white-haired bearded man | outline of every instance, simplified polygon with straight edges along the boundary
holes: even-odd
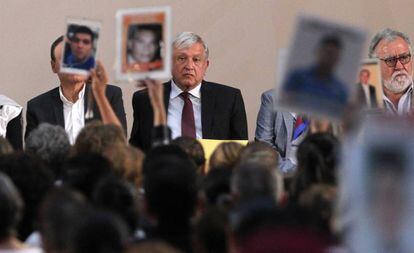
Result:
[[[413,65],[411,56],[412,52],[410,38],[404,33],[387,28],[377,33],[372,40],[369,53],[371,57],[377,57],[380,61],[380,67],[383,86],[383,94],[385,108],[390,112],[400,115],[403,115],[411,112],[413,97]]]

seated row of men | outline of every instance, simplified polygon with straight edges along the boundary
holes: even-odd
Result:
[[[209,65],[209,48],[199,35],[189,32],[183,32],[177,36],[173,43],[172,79],[164,85],[163,90],[166,118],[165,123],[170,128],[172,137],[185,136],[198,138],[231,140],[238,139],[248,139],[247,123],[244,103],[240,90],[232,87],[206,81],[204,77]],[[102,115],[97,105],[91,102],[90,80],[87,76],[63,73],[59,71],[63,48],[63,36],[52,43],[50,54],[52,71],[57,74],[60,82],[59,86],[30,100],[27,104],[26,137],[42,122],[63,126],[73,144],[79,132],[90,119],[101,119]],[[385,109],[396,114],[403,114],[411,111],[413,90],[412,79],[411,43],[406,34],[390,29],[384,29],[373,38],[368,55],[379,59],[383,85]],[[295,148],[306,134],[310,124],[295,113],[274,111],[274,90],[262,93],[262,104],[257,118],[256,139],[270,143],[280,154],[283,161],[281,165],[287,171],[295,167]],[[155,119],[149,92],[145,89],[135,92],[132,102],[134,113],[134,120],[129,143],[146,151],[151,147]],[[126,133],[126,119],[121,88],[107,84],[106,97]],[[18,139],[21,139],[21,128],[13,127]]]

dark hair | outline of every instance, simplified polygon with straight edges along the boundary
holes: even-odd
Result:
[[[154,156],[157,150],[162,149],[162,146],[153,150],[154,153],[150,152],[147,156],[144,162],[144,186],[145,194],[149,209],[152,213],[156,215],[161,225],[166,225],[171,223],[179,226],[187,224],[195,209],[197,193],[196,188],[196,170],[194,165],[182,150],[177,147],[170,145],[163,148],[169,147],[173,152],[166,153],[160,152],[159,156]]]
[[[63,41],[64,37],[63,35],[61,36],[60,36],[51,44],[50,53],[51,61],[55,62],[56,60],[55,53],[54,51],[57,46]]]
[[[177,145],[182,148],[195,163],[198,167],[204,165],[206,160],[204,151],[203,147],[199,141],[197,139],[189,137],[184,136],[180,136],[172,141],[171,144]]]
[[[218,208],[213,208],[206,211],[197,222],[195,228],[196,242],[198,242],[200,247],[205,250],[200,250],[200,252],[205,252],[224,253],[228,252],[228,239],[229,223],[227,213],[222,210]]]
[[[21,152],[5,156],[0,158],[0,171],[8,175],[20,192],[25,204],[25,211],[21,221],[18,227],[19,238],[23,240],[35,230],[35,221],[38,216],[38,208],[45,195],[53,186],[54,180],[53,175],[49,168],[38,158]]]
[[[82,195],[63,187],[59,187],[54,189],[50,192],[42,203],[39,213],[40,213],[40,232],[44,243],[43,246],[46,252],[71,252],[74,236],[78,228],[83,222],[83,218],[89,213],[90,209]]]
[[[64,185],[79,191],[83,194],[89,199],[91,199],[93,189],[98,182],[102,179],[112,174],[113,172],[110,162],[99,154],[81,154],[71,158],[63,164],[62,168],[63,174],[62,180]]]
[[[320,49],[321,48],[324,47],[328,45],[331,45],[339,49],[342,49],[342,42],[339,36],[335,35],[325,35],[327,36],[323,36],[318,44]]]
[[[85,26],[78,26],[74,29],[73,33],[73,37],[77,34],[81,33],[83,34],[87,34],[91,36],[91,38],[92,44],[95,38],[95,35],[91,29],[89,27]],[[71,37],[70,39],[72,39]]]
[[[23,209],[23,202],[17,189],[13,183],[7,175],[0,173],[0,218],[0,241],[10,236],[14,231],[21,217]]]
[[[120,219],[108,213],[100,211],[95,211],[87,217],[75,235],[73,253],[89,253],[94,252],[115,253],[124,252],[125,245],[127,240],[127,234],[125,226]]]
[[[127,225],[129,229],[129,233],[132,235],[138,227],[139,214],[138,205],[138,201],[137,197],[138,195],[133,186],[122,180],[116,177],[107,177],[109,178],[102,179],[97,185],[94,190],[92,199],[93,203],[96,207],[105,211],[111,212],[119,216]]]
[[[212,170],[211,169],[203,180],[202,185],[202,189],[205,195],[208,204],[212,206],[224,204],[223,202],[227,200],[224,199],[226,196],[230,196],[231,191],[230,190],[230,183],[232,172],[233,171],[226,168],[219,168]]]
[[[315,133],[307,136],[299,146],[297,153],[298,165],[298,171],[292,182],[291,195],[293,199],[297,199],[301,193],[314,183],[322,183],[334,185],[337,183],[336,174],[337,154],[339,146],[339,142],[337,138],[331,134],[327,133]]]

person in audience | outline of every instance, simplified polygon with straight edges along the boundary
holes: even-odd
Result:
[[[205,164],[206,162],[205,155],[203,147],[200,142],[196,139],[190,137],[182,136],[174,139],[171,143],[172,144],[177,145],[183,149],[195,163],[198,169],[197,170],[200,175],[204,173],[205,169]]]
[[[114,171],[111,164],[107,159],[102,156],[98,154],[94,154],[86,153],[87,154],[82,154],[72,157],[65,162],[62,167],[63,174],[62,181],[63,185],[71,188],[80,192],[88,199],[92,199],[93,190],[100,180],[114,174]]]
[[[207,253],[211,252],[218,253],[227,253],[229,249],[228,241],[230,229],[229,220],[227,213],[219,208],[213,208],[206,211],[200,218],[197,222],[195,226],[195,241],[194,245],[196,252],[203,253]]]
[[[85,217],[84,221],[76,231],[73,243],[73,253],[89,253],[93,252],[98,253],[117,253],[124,252],[128,239],[128,235],[126,225],[118,217],[106,212],[95,210],[94,212]]]
[[[23,107],[18,104],[14,101],[6,96],[0,94],[0,137],[3,137],[7,139],[13,147],[14,149],[19,150],[23,149],[22,115],[22,111]]]
[[[222,208],[230,209],[232,202],[230,187],[230,182],[232,174],[232,170],[225,168],[217,168],[209,171],[202,181],[200,189],[201,198],[205,204],[205,208],[209,209],[210,208],[215,206],[224,207]]]
[[[53,171],[56,179],[61,179],[61,167],[64,162],[68,157],[71,147],[68,136],[63,127],[57,125],[53,125],[46,123],[42,123],[35,129],[30,133],[26,140],[25,145],[25,151],[29,153],[33,154],[42,159]]]
[[[248,139],[247,132],[247,122],[243,99],[240,90],[219,84],[208,82],[203,80],[209,64],[209,51],[207,45],[200,36],[190,32],[184,32],[179,34],[173,43],[172,70],[172,80],[164,85],[164,95],[168,105],[166,110],[168,115],[167,119],[168,125],[171,129],[173,138],[180,136],[187,136],[195,138],[220,139],[228,140],[235,139]],[[154,125],[151,107],[147,90],[134,92],[132,104],[134,111],[134,121],[131,133],[130,144],[138,147],[147,152],[152,143],[150,133]]]
[[[16,235],[17,233],[17,226],[21,218],[23,211],[24,203],[18,191],[8,176],[0,172],[0,212],[1,216],[0,223],[0,252],[25,253],[38,253],[42,252],[40,248],[31,248],[26,245],[19,240]]]
[[[60,187],[56,187],[48,193],[48,194],[41,204],[39,212],[39,228],[42,247],[45,253],[64,253],[73,251],[73,243],[76,231],[83,222],[85,217],[91,212],[91,210],[84,196],[79,193],[68,188]]]
[[[186,252],[193,252],[190,237],[192,233],[191,225],[190,221],[195,211],[197,200],[196,175],[196,168],[194,164],[183,150],[176,146],[170,145],[157,147],[151,150],[146,157],[144,163],[144,182],[145,200],[149,215],[155,219],[157,224],[154,231],[148,234],[148,238],[154,238],[161,239],[169,243],[175,247]]]
[[[53,42],[50,51],[52,71],[57,74],[61,85],[32,99],[27,104],[26,121],[27,123],[25,137],[40,124],[44,122],[64,127],[69,137],[71,144],[73,144],[78,134],[89,118],[96,119],[101,119],[105,122],[106,117],[111,115],[100,114],[107,107],[103,107],[109,103],[123,127],[126,133],[126,119],[122,97],[122,92],[120,88],[112,85],[106,85],[107,79],[105,71],[102,65],[98,62],[96,70],[91,71],[92,81],[92,92],[98,105],[92,105],[88,102],[91,95],[91,85],[87,84],[88,76],[64,73],[60,73],[60,60],[63,52],[63,35]],[[107,98],[106,103],[102,97],[104,93]],[[89,116],[84,114],[89,111]]]
[[[234,142],[225,142],[218,145],[212,154],[210,158],[209,163],[210,170],[212,170],[218,168],[222,168],[233,169],[236,165],[238,163],[239,155],[243,147],[240,143]]]
[[[159,240],[147,240],[134,244],[131,245],[127,248],[126,253],[139,253],[143,252],[154,253],[183,253],[183,251],[180,251],[167,243],[163,241]]]
[[[411,56],[412,54],[412,47],[410,39],[406,33],[387,28],[380,31],[372,38],[369,50],[369,56],[380,60],[380,69],[382,80],[384,105],[388,112],[395,114],[402,115],[411,112],[412,105],[413,83],[413,64]]]
[[[116,177],[108,177],[100,180],[93,191],[92,198],[92,202],[94,206],[100,210],[110,212],[119,217],[127,225],[129,237],[133,238],[134,233],[138,230],[139,212],[138,205],[137,192],[135,188],[124,180]]]
[[[290,199],[295,202],[298,200],[299,196],[311,186],[316,183],[323,183],[332,185],[336,185],[337,181],[336,176],[336,172],[337,158],[339,146],[339,142],[337,138],[331,134],[325,133],[318,133],[307,136],[305,139],[300,145],[298,151],[298,170],[295,176],[293,177],[291,186]]]
[[[36,228],[36,220],[38,216],[38,209],[41,202],[49,190],[53,187],[54,181],[53,173],[43,162],[40,158],[22,153],[14,153],[0,158],[0,172],[7,174],[18,189],[22,197],[25,204],[25,209],[21,221],[18,226],[18,239],[25,240]]]

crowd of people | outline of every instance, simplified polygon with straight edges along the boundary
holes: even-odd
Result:
[[[27,108],[27,125],[24,146],[16,140],[22,139],[21,127],[12,127],[21,133],[0,137],[0,252],[132,252],[193,252],[198,253],[243,252],[349,252],[343,241],[347,231],[341,216],[336,211],[338,196],[338,158],[342,137],[351,127],[348,121],[342,127],[291,112],[274,111],[272,91],[264,93],[258,118],[255,140],[243,145],[237,142],[222,142],[207,160],[199,139],[239,140],[248,138],[246,116],[240,89],[205,81],[204,76],[209,64],[209,48],[199,35],[186,32],[180,34],[173,42],[173,57],[172,80],[164,85],[156,80],[143,80],[137,84],[146,88],[135,93],[133,98],[134,120],[131,137],[128,141],[121,89],[109,84],[105,68],[99,61],[89,77],[59,72],[64,40],[61,36],[51,45],[51,66],[61,82],[58,87],[29,101]],[[386,29],[377,34],[372,41],[371,54],[379,58],[384,85],[385,110],[398,115],[411,111],[412,77],[411,44],[407,36],[397,31]],[[21,107],[8,100],[1,106],[13,108],[9,121],[1,125],[2,130],[9,132],[14,119],[21,119]]]

